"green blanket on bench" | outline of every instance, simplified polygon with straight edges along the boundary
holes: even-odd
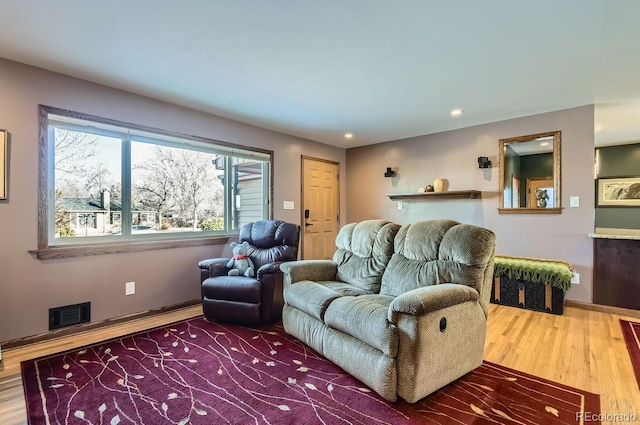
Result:
[[[494,275],[497,277],[505,276],[511,279],[526,281],[543,284],[549,283],[553,286],[566,291],[571,288],[571,279],[572,277],[571,264],[563,261],[540,259],[521,257],[515,257],[496,255]]]

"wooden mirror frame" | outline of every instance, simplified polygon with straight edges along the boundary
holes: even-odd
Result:
[[[561,131],[548,132],[510,138],[500,139],[499,144],[499,205],[498,210],[499,214],[558,214],[562,213],[561,200]],[[505,170],[505,145],[509,143],[517,143],[526,142],[545,137],[553,137],[553,164],[554,196],[554,203],[555,207],[549,208],[504,208]]]

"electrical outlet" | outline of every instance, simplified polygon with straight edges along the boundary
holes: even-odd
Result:
[[[402,202],[398,202],[398,210],[402,210],[403,208]]]
[[[573,271],[572,277],[571,279],[571,283],[574,284],[580,284],[580,276],[578,272],[577,271]]]
[[[125,295],[127,296],[136,294],[135,293],[135,282],[131,281],[133,282],[126,282],[125,285]]]

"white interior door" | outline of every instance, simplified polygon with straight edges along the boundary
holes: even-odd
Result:
[[[302,244],[301,259],[331,259],[336,249],[335,241],[339,227],[339,163],[303,156],[302,161]]]

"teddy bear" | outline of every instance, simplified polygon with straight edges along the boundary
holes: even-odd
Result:
[[[254,277],[254,265],[251,259],[247,254],[249,245],[246,241],[242,243],[233,242],[230,244],[234,256],[228,261],[227,266],[230,270],[228,272],[228,276],[236,276],[243,275],[247,277]]]

